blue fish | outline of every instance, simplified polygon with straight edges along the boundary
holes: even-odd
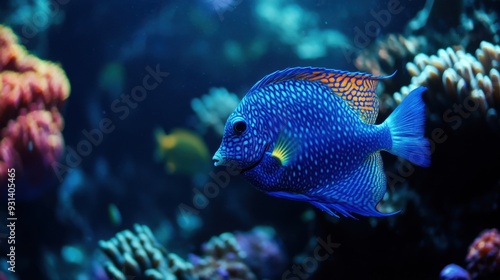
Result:
[[[381,217],[397,213],[383,214],[375,208],[386,192],[386,181],[380,151],[384,150],[408,160],[416,165],[426,167],[430,166],[430,153],[429,142],[424,136],[426,108],[421,95],[427,88],[420,87],[412,91],[382,124],[375,125],[379,104],[375,89],[379,80],[392,77],[349,72],[323,68],[297,67],[275,72],[265,77],[253,86],[227,120],[221,145],[213,158],[215,166],[228,165],[240,168],[243,175],[258,189],[272,196],[307,202],[336,217],[340,214],[354,218],[353,213],[365,216]]]

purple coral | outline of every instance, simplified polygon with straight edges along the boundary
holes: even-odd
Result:
[[[271,227],[262,226],[258,226],[247,232],[236,232],[235,237],[242,252],[244,252],[244,262],[255,272],[262,278],[272,278],[280,275],[283,271],[287,262],[282,246],[277,239],[275,230]]]

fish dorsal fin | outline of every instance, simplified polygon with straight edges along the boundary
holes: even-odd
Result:
[[[379,102],[375,91],[379,80],[392,77],[394,74],[387,76],[376,76],[369,74],[357,72],[350,72],[324,68],[302,67],[289,68],[269,74],[252,87],[250,92],[270,84],[274,84],[288,80],[303,80],[318,83],[329,88],[334,93],[341,98],[352,108],[359,113],[362,120],[367,123],[374,124],[377,117],[379,108]]]

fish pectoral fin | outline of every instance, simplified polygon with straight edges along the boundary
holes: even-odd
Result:
[[[300,149],[299,143],[297,139],[291,137],[283,130],[279,135],[277,139],[273,149],[271,155],[279,160],[282,166],[286,166],[292,162],[296,157],[299,153]]]

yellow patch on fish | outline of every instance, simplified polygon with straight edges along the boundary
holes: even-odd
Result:
[[[297,143],[287,136],[283,130],[279,135],[275,145],[271,154],[273,156],[277,158],[280,162],[282,166],[285,166],[290,163],[293,158],[294,160],[294,158],[298,151],[297,147],[298,147]]]

